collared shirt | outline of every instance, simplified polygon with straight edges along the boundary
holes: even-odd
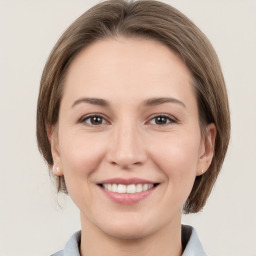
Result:
[[[186,225],[182,225],[182,243],[184,250],[182,256],[207,256],[203,249],[203,248],[200,242],[196,231],[193,227]],[[81,238],[81,231],[78,231],[70,238],[66,244],[64,249],[50,256],[80,256],[79,250]]]

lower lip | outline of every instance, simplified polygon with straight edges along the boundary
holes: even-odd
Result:
[[[101,187],[101,189],[104,193],[107,196],[113,201],[116,203],[128,205],[130,204],[134,204],[139,202],[146,198],[154,191],[156,187],[154,187],[146,191],[135,193],[122,193],[112,192]]]

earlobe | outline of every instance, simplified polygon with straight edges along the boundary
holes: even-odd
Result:
[[[62,168],[61,168],[58,166],[55,167],[55,164],[53,167],[53,174],[57,176],[63,176],[63,173]]]
[[[202,175],[207,171],[210,166],[211,163],[214,155],[215,144],[216,134],[216,126],[212,123],[211,122],[206,128],[201,147],[202,149],[200,153],[200,159],[199,157],[198,167],[196,175],[198,176]]]

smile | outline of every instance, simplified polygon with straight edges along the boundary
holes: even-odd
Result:
[[[120,204],[124,204],[129,205],[138,203],[151,195],[157,188],[160,183],[156,183],[149,180],[147,180],[139,178],[130,178],[126,179],[118,177],[116,178],[110,178],[112,179],[103,180],[97,183],[98,186],[101,190],[112,202]]]
[[[127,185],[121,184],[102,184],[102,187],[106,190],[113,192],[119,193],[121,194],[130,193],[130,194],[134,193],[138,193],[146,191],[152,189],[153,187],[157,185],[158,184],[131,184]]]

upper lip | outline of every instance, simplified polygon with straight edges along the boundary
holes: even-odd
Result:
[[[139,178],[121,178],[117,177],[119,178],[114,178],[103,180],[97,183],[100,184],[121,184],[125,185],[136,184],[155,184],[158,182],[154,182],[152,181]]]

